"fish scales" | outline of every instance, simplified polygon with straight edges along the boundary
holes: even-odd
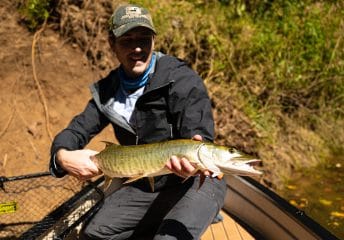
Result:
[[[187,140],[180,140],[173,143],[169,141],[143,145],[127,146],[123,146],[112,144],[103,151],[96,155],[97,161],[100,168],[111,177],[126,177],[134,175],[146,173],[148,175],[153,173],[162,169],[168,160],[172,155],[176,155],[180,157],[184,156],[190,159],[194,159],[196,157],[192,153],[202,142],[196,142],[190,146],[190,142]]]
[[[233,148],[217,145],[213,143],[207,143],[199,141],[183,139],[147,144],[130,146],[122,146],[109,143],[105,149],[91,158],[107,178],[120,178],[124,177],[129,178],[128,182],[136,180],[143,177],[152,177],[171,173],[165,166],[170,157],[174,155],[188,159],[195,167],[198,170],[202,172],[207,171],[211,173],[213,177],[218,177],[224,174],[231,174],[257,176],[261,174],[261,172],[252,168],[254,164],[261,161],[253,157],[245,154]]]

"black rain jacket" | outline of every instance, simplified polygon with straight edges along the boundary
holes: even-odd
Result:
[[[52,174],[57,177],[63,177],[66,173],[62,168],[57,165],[54,158],[57,151],[62,148],[70,150],[82,149],[93,137],[109,124],[112,124],[117,140],[123,145],[143,144],[171,139],[176,139],[183,138],[190,139],[196,134],[201,135],[204,140],[213,141],[214,135],[214,123],[211,108],[211,104],[205,87],[201,78],[190,68],[182,61],[174,57],[159,54],[157,58],[154,72],[146,86],[143,94],[138,98],[129,124],[119,115],[113,109],[114,97],[119,84],[118,69],[113,70],[108,76],[92,85],[90,87],[93,97],[88,103],[84,111],[80,114],[74,117],[68,127],[58,134],[52,143],[51,152],[50,170]]]

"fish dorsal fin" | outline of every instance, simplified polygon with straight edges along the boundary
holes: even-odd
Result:
[[[103,141],[101,142],[105,143],[106,147],[114,145],[118,145],[118,144],[107,141]]]
[[[204,143],[200,145],[198,149],[198,156],[199,160],[205,167],[205,168],[213,173],[212,177],[215,177],[221,174],[222,174],[221,170],[215,165],[212,153],[205,143]]]

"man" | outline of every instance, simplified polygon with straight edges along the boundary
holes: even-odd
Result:
[[[184,63],[176,58],[154,51],[154,45],[156,32],[149,12],[144,8],[134,5],[123,5],[116,9],[110,20],[109,44],[121,64],[106,77],[91,86],[92,98],[88,103],[84,111],[73,119],[67,128],[57,135],[52,144],[50,170],[54,176],[59,177],[69,174],[81,180],[86,180],[102,173],[90,159],[97,151],[82,148],[108,124],[112,124],[118,141],[124,145],[142,144],[172,139],[189,138],[200,140],[212,141],[214,136],[214,126],[210,101],[203,83],[199,76]],[[152,192],[148,180],[143,179],[124,186],[107,197],[102,207],[85,227],[84,238],[90,239],[199,239],[223,205],[225,190],[224,181],[207,178],[199,189],[200,176],[191,176],[195,169],[186,159],[174,156],[165,164],[174,174],[155,177],[154,193]]]

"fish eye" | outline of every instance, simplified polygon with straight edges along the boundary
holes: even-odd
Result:
[[[235,153],[235,149],[234,148],[230,148],[228,151],[230,152],[228,153],[234,154]]]

